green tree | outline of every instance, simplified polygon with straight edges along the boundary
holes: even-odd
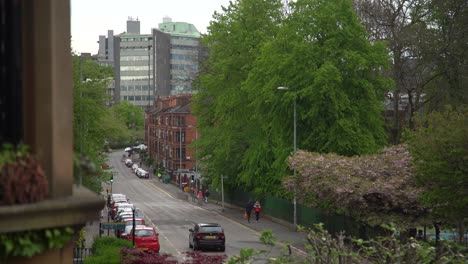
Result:
[[[426,93],[425,101],[428,111],[443,111],[444,107],[449,104],[455,106],[466,104],[468,100],[467,84],[468,76],[468,69],[467,65],[468,55],[468,49],[465,47],[468,42],[468,27],[466,26],[468,19],[468,2],[464,0],[458,0],[442,1],[432,0],[430,6],[430,11],[425,20],[427,27],[424,32],[425,34],[423,41],[417,42],[421,47],[423,57],[428,58],[432,58],[430,62],[435,76],[430,85],[424,92]]]
[[[416,130],[409,133],[408,144],[410,152],[413,157],[416,170],[418,183],[424,190],[420,196],[423,204],[431,208],[438,218],[443,219],[458,225],[460,233],[460,239],[463,238],[465,223],[468,217],[468,176],[468,106],[461,106],[457,108],[448,108],[442,112],[434,112],[422,118],[418,119]]]
[[[282,193],[281,180],[289,172],[285,161],[293,146],[293,103],[297,102],[297,140],[299,148],[321,152],[334,152],[344,155],[364,154],[375,152],[385,144],[385,136],[381,114],[384,91],[392,85],[391,80],[381,77],[381,72],[389,63],[388,52],[381,43],[371,43],[353,11],[350,1],[301,0],[290,4],[291,13],[284,18],[280,4],[264,6],[264,11],[255,5],[256,16],[255,23],[248,27],[249,17],[245,18],[240,16],[247,6],[264,1],[242,1],[228,9],[228,15],[221,16],[218,23],[213,22],[207,44],[211,52],[206,72],[201,74],[200,91],[196,98],[197,113],[202,131],[201,147],[207,171],[237,176],[227,181],[263,193]],[[278,91],[277,86],[289,86],[289,92]],[[276,15],[276,20],[271,20],[271,11]]]
[[[75,178],[89,188],[97,192],[100,192],[100,176],[102,172],[99,166],[104,163],[104,158],[99,154],[106,143],[109,133],[114,132],[112,123],[108,123],[109,117],[109,113],[106,104],[107,99],[106,92],[107,87],[113,72],[112,68],[102,66],[88,59],[73,55],[73,83],[74,87],[73,92],[73,128],[75,159]]]
[[[143,110],[139,107],[127,101],[120,101],[119,103],[111,107],[111,115],[121,124],[126,128],[121,132],[123,133],[114,134],[112,138],[112,146],[119,147],[135,144],[135,141],[143,142],[144,138],[144,114]]]
[[[251,145],[250,135],[257,130],[257,125],[247,118],[252,114],[246,97],[247,93],[241,87],[242,83],[246,80],[261,47],[266,39],[274,38],[280,21],[282,3],[278,0],[246,0],[242,1],[230,2],[230,6],[222,8],[224,13],[215,13],[208,29],[209,33],[203,37],[203,43],[211,51],[207,63],[203,66],[201,75],[198,80],[198,93],[194,97],[194,112],[197,117],[199,130],[202,137],[198,140],[197,144],[202,161],[205,175],[212,178],[214,184],[219,184],[219,174],[231,175],[230,180],[225,183],[232,188],[241,185],[251,185],[251,181],[247,180],[242,182],[238,181],[236,177],[242,170],[242,159],[246,151]],[[262,171],[258,171],[255,175],[259,175]]]
[[[123,100],[118,103],[111,108],[115,116],[122,122],[126,125],[128,129],[138,130],[142,130],[144,127],[144,111],[139,107],[133,104],[128,101]]]

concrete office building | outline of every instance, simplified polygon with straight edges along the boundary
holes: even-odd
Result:
[[[98,45],[99,43],[99,48],[97,56],[97,62],[102,65],[114,67],[114,37],[113,30],[108,30],[108,34],[107,37],[104,35],[100,35],[99,38]]]
[[[159,30],[170,35],[170,94],[182,94],[193,93],[192,86],[192,82],[198,74],[200,62],[202,57],[200,41],[199,43],[200,34],[196,28],[191,24],[183,22],[173,22],[169,17],[165,17],[162,23],[159,24]]]
[[[98,59],[104,64],[113,66],[115,71],[115,82],[114,101],[126,100],[145,109],[153,105],[155,96],[165,96],[179,94],[193,93],[191,83],[198,73],[200,59],[200,45],[199,40],[200,34],[196,28],[191,24],[183,22],[172,22],[170,18],[165,17],[159,25],[159,29],[152,29],[150,34],[140,34],[140,20],[129,18],[127,22],[127,31],[117,35],[113,35],[113,31],[108,31],[108,37],[100,36]],[[113,59],[109,58],[112,53]]]

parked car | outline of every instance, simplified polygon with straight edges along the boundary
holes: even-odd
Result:
[[[125,229],[120,231],[124,231],[120,234],[120,238],[124,239],[128,239],[129,235],[133,228],[133,224],[131,225],[125,226]],[[136,231],[138,228],[147,227],[144,225],[136,225],[135,228]]]
[[[159,239],[158,240],[158,235],[153,227],[136,227],[135,230],[135,245],[136,245],[138,249],[145,251],[150,251],[159,252],[160,248]],[[133,229],[131,229],[127,236],[128,240],[132,241],[133,239]]]
[[[130,147],[127,147],[123,150],[126,152],[128,152],[132,150]]]
[[[194,225],[194,227],[189,229],[189,247],[195,251],[196,250],[210,247],[211,248],[218,248],[222,251],[225,251],[225,240],[226,240],[223,228],[219,224],[215,223],[199,223]]]
[[[127,207],[132,208],[133,206],[133,204],[131,204],[127,202],[128,203],[118,203],[113,206],[111,212],[111,216],[113,220],[117,215],[118,210],[122,208]]]
[[[136,173],[136,170],[139,168],[137,164],[136,163],[132,165],[132,171]]]
[[[147,178],[148,180],[149,176],[149,172],[146,171],[140,168],[138,168],[137,171],[137,173],[136,173],[139,178]]]
[[[118,222],[124,222],[126,227],[131,226],[133,226],[133,216],[129,216],[131,217],[124,217]],[[145,225],[145,223],[144,218],[137,217],[139,218],[135,218],[135,225]],[[116,237],[121,237],[121,234],[125,231],[123,230],[116,229],[115,232]]]
[[[128,214],[132,215],[133,213],[133,211],[131,207],[122,207],[124,208],[119,208],[116,213],[116,218],[117,218],[122,215],[124,214]]]
[[[127,167],[131,167],[133,165],[133,161],[131,159],[127,159],[125,160],[125,164]]]
[[[126,195],[118,193],[113,193],[111,197],[112,200],[114,200],[118,198],[125,198],[126,200]]]

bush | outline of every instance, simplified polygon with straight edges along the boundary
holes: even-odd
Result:
[[[120,250],[123,248],[132,248],[132,243],[129,241],[112,237],[102,237],[96,239],[93,244],[92,249],[93,255],[90,257],[85,259],[85,264],[116,264],[121,263]]]

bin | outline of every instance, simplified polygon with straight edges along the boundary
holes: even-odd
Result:
[[[170,181],[170,176],[169,175],[165,175],[164,178],[164,183],[168,184]]]

